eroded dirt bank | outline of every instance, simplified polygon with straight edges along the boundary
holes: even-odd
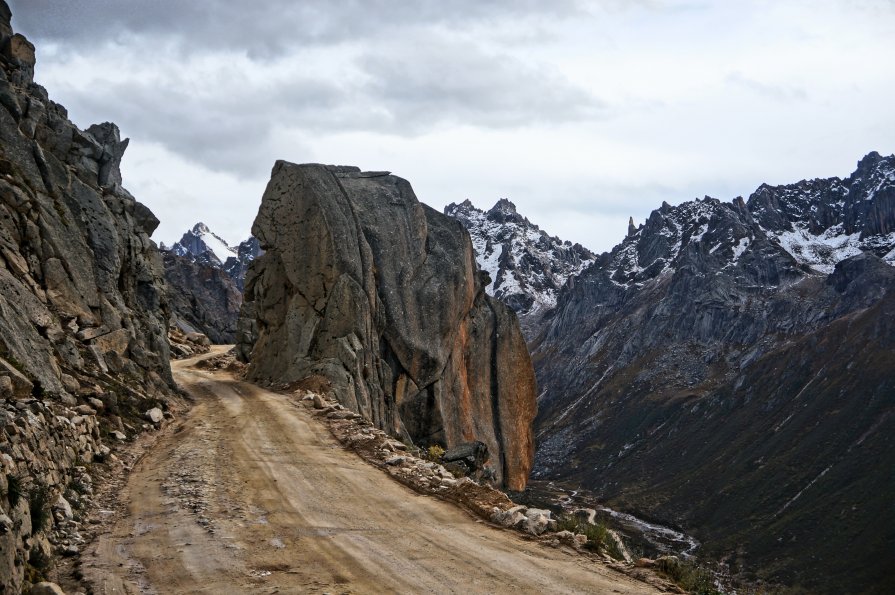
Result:
[[[338,445],[328,431],[292,398],[235,380],[227,373],[192,369],[193,359],[174,363],[175,378],[197,400],[194,409],[166,432],[134,468],[121,498],[128,503],[127,512],[96,542],[81,567],[97,593],[303,593],[312,592],[355,593],[390,592],[413,593],[558,592],[652,593],[652,587],[559,550],[552,550],[483,524],[450,504],[416,494]]]

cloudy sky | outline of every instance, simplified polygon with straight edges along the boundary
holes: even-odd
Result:
[[[123,166],[125,185],[163,221],[154,238],[169,243],[200,219],[233,244],[247,237],[274,160],[334,163],[391,171],[411,181],[420,200],[437,208],[468,198],[485,209],[504,196],[546,231],[602,252],[623,238],[629,216],[640,222],[664,200],[673,204],[708,194],[723,199],[751,193],[761,182],[788,183],[807,178],[849,175],[858,159],[871,150],[895,153],[895,0],[307,0],[10,0],[14,28],[37,44],[37,78],[80,127],[111,119],[132,139]]]

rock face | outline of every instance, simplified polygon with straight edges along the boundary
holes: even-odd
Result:
[[[527,481],[533,452],[531,424],[535,414],[535,383],[530,361],[514,312],[484,292],[469,236],[459,223],[418,202],[408,182],[385,172],[362,172],[356,168],[277,162],[252,231],[265,252],[251,266],[246,282],[244,315],[240,330],[240,354],[250,362],[248,376],[257,382],[304,383],[308,389],[324,390],[389,433],[424,444],[452,445],[478,440],[487,445],[494,477],[511,489],[521,489]]]
[[[665,203],[618,245],[564,287],[532,354],[541,388],[535,476],[568,480],[593,490],[616,507],[631,509],[690,531],[704,544],[702,552],[741,561],[759,576],[816,592],[862,591],[894,585],[887,569],[865,563],[882,544],[895,544],[895,518],[885,494],[893,493],[895,410],[895,244],[895,158],[869,154],[849,178],[806,181],[782,187],[761,186],[747,201],[722,202],[708,198],[672,207]]]
[[[223,270],[235,281],[237,288],[241,293],[244,289],[244,280],[251,262],[263,253],[257,238],[251,237],[247,240],[241,242],[237,248],[237,254],[236,258],[228,258],[223,265]]]
[[[570,276],[578,274],[595,260],[595,256],[584,247],[552,237],[518,213],[514,204],[506,199],[500,199],[490,211],[480,211],[468,200],[458,204],[452,203],[445,208],[445,214],[458,219],[470,233],[479,266],[489,274],[490,279],[485,291],[506,303],[517,313],[527,338],[531,339],[536,335],[542,315],[555,306],[559,290]]]
[[[54,521],[40,527],[31,526],[40,494],[58,495],[72,479],[73,468],[103,454],[96,404],[108,405],[105,413],[125,416],[128,410],[161,404],[173,385],[166,334],[168,314],[161,259],[150,235],[159,223],[152,213],[121,187],[120,160],[127,145],[113,124],[105,123],[81,131],[68,120],[65,108],[49,100],[45,89],[33,82],[35,48],[23,37],[12,33],[8,6],[0,0],[0,210],[0,471],[0,522],[11,521],[0,529],[0,592],[20,592],[27,565],[42,562],[50,549],[46,541]],[[12,502],[10,484],[21,497]]]
[[[231,344],[235,342],[236,328],[243,294],[237,287],[235,282],[223,269],[192,261],[185,257],[178,256],[172,251],[164,253],[165,278],[168,285],[173,324],[185,333],[201,333],[210,338],[214,344]]]

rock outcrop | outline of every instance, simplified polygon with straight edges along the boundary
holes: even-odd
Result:
[[[240,355],[249,361],[248,377],[254,381],[304,384],[306,388],[325,391],[391,434],[425,444],[453,445],[478,440],[487,446],[495,479],[511,489],[521,489],[527,481],[533,451],[531,425],[535,412],[535,383],[529,356],[514,312],[485,293],[469,237],[461,224],[418,202],[408,182],[385,172],[364,172],[352,167],[298,165],[277,161],[252,232],[265,252],[253,264],[246,279],[244,316],[240,331]]]
[[[743,563],[756,577],[819,592],[865,591],[871,586],[894,585],[885,568],[867,563],[881,543],[895,543],[895,517],[884,495],[894,491],[895,452],[890,439],[895,429],[895,266],[895,157],[870,153],[849,178],[806,181],[781,187],[762,186],[746,201],[697,200],[674,207],[664,204],[620,243],[564,287],[532,354],[541,388],[535,477],[566,480],[590,489],[615,508],[632,510],[687,530],[704,544],[701,552]]]
[[[159,221],[121,186],[120,161],[127,144],[114,125],[106,122],[81,131],[68,120],[65,108],[49,100],[46,90],[33,82],[35,61],[33,45],[11,30],[9,7],[0,1],[0,289],[0,524],[0,592],[20,592],[28,565],[39,570],[53,552],[46,538],[55,534],[53,518],[44,520],[48,501],[66,490],[78,466],[104,455],[101,436],[130,415],[162,404],[172,387],[167,339],[168,311],[161,258],[150,236]]]
[[[468,199],[459,204],[452,203],[445,208],[445,214],[458,219],[470,233],[479,266],[490,275],[485,291],[509,305],[518,315],[524,332],[529,340],[537,335],[544,314],[556,306],[557,293],[570,276],[577,275],[594,261],[595,257],[590,251],[578,244],[574,244],[549,235],[517,212],[515,205],[507,199],[500,199],[490,211],[478,210]]]
[[[242,298],[242,294],[231,277],[220,268],[199,263],[170,252],[164,252],[165,279],[168,285],[170,306],[172,314],[172,324],[187,334],[199,332],[205,335],[215,344],[231,344],[235,342],[236,329]]]

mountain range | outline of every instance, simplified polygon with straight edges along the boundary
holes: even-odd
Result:
[[[234,248],[200,221],[184,234],[180,240],[169,247],[161,244],[167,285],[172,289],[170,303],[172,312],[171,323],[186,333],[198,332],[207,336],[213,343],[222,344],[236,343],[236,331],[245,277],[250,263],[262,253],[257,239],[251,237]]]
[[[874,560],[881,552],[895,553],[895,531],[888,494],[894,493],[895,374],[895,157],[869,153],[849,177],[810,180],[783,186],[762,185],[748,198],[725,202],[708,197],[674,206],[664,204],[639,226],[630,225],[624,241],[569,278],[556,295],[556,307],[542,314],[530,342],[539,385],[535,476],[586,489],[613,506],[687,530],[704,543],[701,553],[723,560],[752,579],[800,587],[812,592],[850,592],[893,587],[891,568]],[[497,243],[502,231],[497,226],[476,247]]]
[[[595,260],[595,255],[579,244],[574,244],[549,235],[517,212],[515,204],[506,199],[501,199],[488,211],[478,210],[468,199],[458,204],[452,203],[443,209],[445,214],[459,220],[469,231],[480,269],[488,273],[489,280],[485,291],[507,304],[517,312],[525,335],[529,338],[543,314],[556,306],[559,290],[570,276],[578,274]]]

